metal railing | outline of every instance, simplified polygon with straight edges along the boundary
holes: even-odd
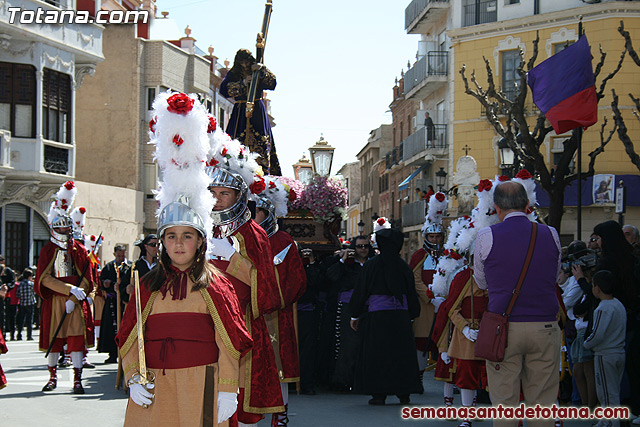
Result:
[[[403,151],[404,153],[403,146],[404,145],[401,141],[400,145],[395,147],[385,155],[386,169],[391,169],[394,165],[398,164],[403,161]]]
[[[431,51],[424,56],[412,67],[408,70],[404,77],[404,90],[405,94],[418,85],[423,81],[430,76],[444,76],[448,75],[448,52],[444,51]]]
[[[402,207],[402,222],[403,226],[408,227],[424,223],[425,219],[426,211],[426,200],[420,200],[415,202],[407,204]]]
[[[56,173],[66,175],[68,174],[69,166],[69,150],[61,148],[45,145],[44,148],[44,167],[45,171],[52,173]]]
[[[408,137],[403,142],[404,149],[403,152],[403,160],[407,161],[408,159],[429,149],[442,149],[447,148],[447,124],[434,124],[434,128],[428,131],[426,127],[422,127]]]
[[[463,27],[482,24],[497,21],[497,4],[498,0],[476,0],[468,4],[463,6]]]
[[[414,0],[405,8],[405,29],[406,31],[409,27],[422,12],[424,10],[428,7],[430,3],[449,3],[449,0]]]

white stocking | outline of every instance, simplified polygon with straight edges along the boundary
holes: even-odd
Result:
[[[94,326],[94,335],[96,339],[99,339],[100,335],[100,326]]]
[[[446,382],[444,384],[444,397],[447,398],[453,398],[454,385],[450,383]]]
[[[58,353],[50,353],[47,358],[47,363],[48,367],[53,367],[57,365],[57,362],[59,355]]]
[[[462,405],[468,407],[473,406],[474,394],[475,396],[475,390],[465,389],[461,389],[461,397]]]
[[[74,351],[70,353],[72,362],[74,368],[78,368],[79,369],[83,367],[83,352],[81,351]]]
[[[257,427],[257,423],[253,424],[247,424],[240,422],[238,422],[239,427]]]
[[[289,383],[281,383],[281,391],[284,404],[285,405],[289,404],[288,403],[288,399],[289,391],[288,392],[289,387]]]
[[[416,350],[417,354],[418,363],[419,369],[421,372],[425,370],[427,366],[428,359],[428,355],[427,353],[420,350]]]

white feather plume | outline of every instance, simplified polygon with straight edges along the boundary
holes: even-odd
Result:
[[[178,201],[185,202],[200,215],[204,222],[206,231],[209,235],[213,226],[210,215],[214,205],[213,197],[207,188],[209,179],[205,171],[205,164],[210,147],[206,131],[209,123],[205,109],[195,96],[189,96],[195,101],[192,108],[187,114],[180,114],[169,111],[168,99],[177,93],[168,91],[158,95],[153,104],[154,110],[153,114],[156,119],[155,132],[149,132],[152,137],[150,143],[155,145],[156,150],[154,157],[162,171],[163,181],[158,183],[158,189],[155,193],[156,199],[159,203],[158,214],[170,203]]]
[[[275,216],[279,218],[287,215],[288,211],[287,205],[289,193],[285,186],[277,176],[268,175],[264,176],[265,184],[266,185],[265,190],[258,196],[267,198],[275,205]]]

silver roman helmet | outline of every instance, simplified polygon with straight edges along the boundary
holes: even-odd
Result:
[[[268,198],[264,197],[258,197],[256,201],[256,208],[261,209],[267,212],[267,217],[259,224],[265,231],[269,237],[276,233],[278,230],[277,220],[275,214],[276,208],[274,204]]]
[[[226,169],[215,166],[213,167],[208,167],[204,170],[210,178],[210,182],[207,188],[216,187],[223,187],[232,189],[239,192],[239,196],[235,204],[229,208],[218,211],[212,211],[211,216],[214,227],[214,234],[219,234],[219,237],[224,237],[230,234],[251,218],[251,214],[247,206],[249,189],[241,175],[232,172]]]
[[[167,228],[174,226],[187,226],[196,229],[202,237],[206,237],[206,230],[204,222],[200,215],[193,209],[185,203],[185,199],[180,201],[172,202],[163,208],[158,218],[158,236],[162,237]]]
[[[50,232],[51,230],[51,241],[61,247],[66,248],[67,243],[71,240],[72,236],[72,228],[73,222],[70,216],[66,215],[58,214],[52,218]],[[65,228],[69,230],[61,234],[59,230]]]

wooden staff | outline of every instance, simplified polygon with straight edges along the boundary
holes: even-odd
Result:
[[[298,364],[300,367],[299,339],[298,316],[297,309],[297,303],[296,301],[293,305],[293,318],[294,326],[296,341],[298,360]],[[297,395],[301,395],[301,383],[299,378],[297,382],[296,380],[296,391]]]
[[[121,280],[121,270],[125,263],[123,262],[120,266],[116,267],[117,280],[115,286],[117,297],[116,317],[117,331],[119,331],[120,327],[121,319],[122,315],[121,300],[120,288]],[[118,367],[117,371],[115,388],[118,390],[121,388],[123,380],[123,370],[121,357],[118,350]]]

